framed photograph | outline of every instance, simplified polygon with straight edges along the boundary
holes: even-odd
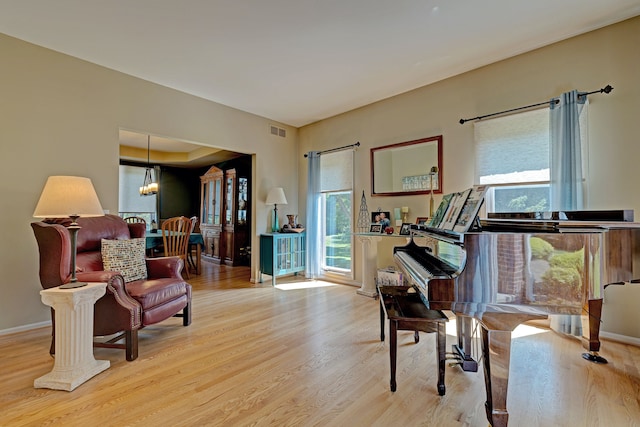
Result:
[[[403,223],[399,232],[400,235],[410,235],[411,233],[411,228],[410,230],[411,223]]]
[[[373,223],[371,225],[370,223],[370,228],[369,232],[372,233],[377,233],[379,234],[383,232],[383,228],[381,224],[377,224]]]
[[[391,226],[390,217],[390,212],[388,211],[379,211],[377,212],[372,212],[371,215],[371,223],[374,224],[378,224],[382,226],[382,232],[387,227]]]
[[[416,224],[421,225],[426,225],[428,221],[428,218],[426,217],[417,217],[416,222]]]

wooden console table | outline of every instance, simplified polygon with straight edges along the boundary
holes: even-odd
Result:
[[[93,353],[93,327],[94,319],[93,314],[94,304],[106,291],[106,283],[90,283],[83,287],[69,289],[51,288],[40,291],[42,302],[55,310],[55,356],[54,369],[49,373],[34,380],[34,387],[71,391],[89,379],[108,368],[111,363],[107,360],[95,360]]]

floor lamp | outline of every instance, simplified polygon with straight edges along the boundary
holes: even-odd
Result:
[[[287,202],[283,189],[279,187],[275,187],[270,190],[267,196],[266,204],[274,204],[274,217],[272,223],[272,232],[275,233],[279,232],[280,229],[277,211],[277,204],[287,204]]]
[[[36,218],[70,218],[72,222],[67,228],[70,234],[71,246],[71,279],[69,283],[60,286],[60,288],[66,289],[84,286],[87,283],[78,283],[76,276],[76,262],[77,234],[81,227],[77,223],[78,217],[102,216],[104,213],[90,178],[70,176],[50,176],[43,189],[33,215]]]

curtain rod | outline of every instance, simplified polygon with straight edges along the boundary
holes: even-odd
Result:
[[[360,146],[360,142],[359,141],[354,144],[348,145],[341,147],[336,148],[322,151],[318,152],[318,154],[330,153],[331,152],[339,151]],[[304,154],[305,159],[307,156],[308,158],[308,153]]]
[[[459,123],[462,125],[466,122],[470,121],[481,120],[485,118],[517,111],[534,107],[548,105],[550,101],[542,102],[541,103],[533,104],[508,110],[503,111],[467,119],[460,119]],[[581,94],[578,96],[584,96],[593,94],[598,93],[604,93],[609,94],[613,89],[612,85],[607,85],[607,86],[598,90],[593,91]],[[560,101],[556,99],[554,101],[556,104]]]

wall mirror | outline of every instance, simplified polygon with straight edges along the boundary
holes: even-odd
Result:
[[[442,194],[442,135],[373,148],[371,148],[371,174],[372,196],[391,196],[429,194],[433,185],[433,194]]]

